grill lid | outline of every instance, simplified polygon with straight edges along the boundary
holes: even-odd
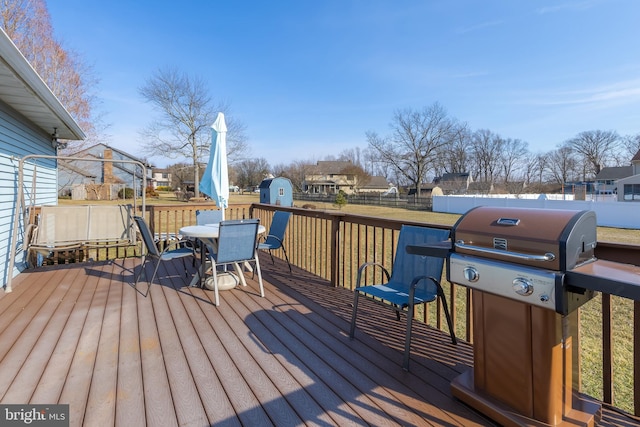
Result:
[[[474,208],[461,217],[452,229],[452,240],[456,252],[554,270],[567,271],[586,261],[593,259],[594,250],[596,245],[596,219],[594,211],[583,211],[550,209],[504,208],[483,206]]]

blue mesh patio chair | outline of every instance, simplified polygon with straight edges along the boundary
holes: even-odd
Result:
[[[253,262],[255,265],[254,272],[257,272],[260,289],[260,295],[264,298],[264,290],[260,267],[257,252],[256,245],[259,223],[259,219],[249,219],[247,220],[231,220],[221,221],[219,227],[219,232],[216,251],[210,250],[209,255],[211,260],[215,295],[215,305],[219,306],[218,275],[217,266],[225,266],[230,264],[234,265],[236,272],[239,276],[241,282],[246,287],[246,283],[241,266],[246,262]]]
[[[217,209],[215,210],[196,210],[196,224],[199,225],[213,224],[217,224],[222,221],[222,217],[223,211]]]
[[[280,211],[275,211],[273,216],[271,225],[268,234],[264,237],[264,241],[259,242],[258,247],[259,250],[268,250],[272,260],[272,263],[275,263],[272,253],[273,250],[282,249],[291,274],[291,267],[284,244],[284,237],[291,214],[290,212]]]
[[[218,209],[212,210],[196,210],[196,225],[200,225],[217,224],[222,221],[223,217],[223,211]],[[199,243],[201,242],[197,242],[198,244],[194,245],[194,251],[196,250]],[[211,250],[211,248],[207,246],[207,250]],[[194,262],[195,264],[195,257]]]
[[[396,311],[396,316],[399,321],[401,311],[406,311],[407,318],[403,364],[403,369],[409,371],[409,366],[412,321],[414,314],[414,306],[421,304],[425,304],[440,298],[448,325],[453,345],[457,343],[443,290],[440,284],[443,270],[444,258],[423,256],[407,253],[407,246],[417,246],[432,245],[447,240],[449,236],[449,231],[424,227],[403,225],[400,231],[396,253],[391,273],[379,263],[371,262],[361,265],[358,271],[354,299],[349,338],[354,339],[359,297],[364,296],[373,301]],[[367,286],[360,285],[368,267],[380,267],[386,276],[387,283]]]
[[[134,216],[134,219],[137,225],[145,247],[146,247],[146,253],[143,257],[141,266],[133,287],[136,288],[141,277],[144,273],[147,260],[152,260],[155,264],[154,270],[150,280],[148,280],[148,285],[147,290],[144,296],[148,294],[151,284],[156,276],[161,263],[165,261],[171,261],[178,258],[183,258],[184,264],[184,258],[193,256],[193,249],[188,246],[182,246],[184,242],[177,241],[167,245],[164,250],[160,251],[154,238],[146,222],[142,217]],[[188,274],[185,264],[185,274]]]

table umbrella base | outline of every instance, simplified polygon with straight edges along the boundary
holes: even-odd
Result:
[[[230,272],[217,272],[218,288],[219,291],[232,289],[236,287],[240,282],[238,276]],[[206,289],[210,290],[214,290],[214,281],[213,277],[210,277],[205,280],[204,285]]]

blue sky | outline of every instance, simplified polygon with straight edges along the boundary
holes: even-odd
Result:
[[[438,101],[451,116],[468,123],[471,129],[488,129],[505,137],[528,141],[531,152],[548,151],[580,132],[593,129],[614,130],[623,135],[640,133],[640,1],[636,0],[298,0],[250,1],[183,0],[179,2],[155,0],[56,0],[47,2],[55,33],[64,46],[81,54],[99,79],[98,93],[113,146],[140,156],[138,132],[152,120],[153,112],[137,91],[157,69],[170,66],[207,81],[213,98],[230,102],[232,114],[246,125],[253,157],[264,157],[271,165],[301,160],[318,160],[346,149],[367,147],[366,131],[387,135],[394,111],[406,108],[421,109]],[[153,158],[155,165],[164,166],[177,161]]]

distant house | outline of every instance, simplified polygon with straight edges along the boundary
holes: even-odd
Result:
[[[596,176],[593,186],[593,191],[597,194],[613,194],[617,195],[617,201],[624,202],[629,202],[640,201],[640,150],[632,157],[630,166],[612,167],[604,167]]]
[[[616,184],[618,201],[631,202],[636,202],[640,201],[640,149],[631,160],[631,175],[624,178],[619,179]]]
[[[629,177],[633,175],[633,166],[622,166],[618,167],[604,167],[595,177],[594,189],[596,194],[613,194],[617,193],[617,181],[621,179]]]
[[[151,184],[155,190],[159,187],[171,187],[171,183],[172,175],[169,169],[153,169],[151,173]]]
[[[26,267],[22,251],[24,226],[21,214],[16,211],[24,207],[18,204],[21,193],[27,201],[36,204],[57,204],[57,176],[58,162],[54,157],[57,151],[58,138],[62,140],[81,140],[86,137],[80,127],[27,61],[4,31],[0,27],[0,121],[0,178],[4,184],[0,186],[0,233],[3,237],[0,241],[0,259],[15,259],[15,263],[0,262],[0,275],[2,279],[2,286],[7,286],[9,279]],[[16,193],[19,164],[23,160],[23,187]],[[16,258],[10,258],[10,248],[16,248]],[[51,156],[46,158],[25,158],[30,155]],[[34,171],[38,172],[33,180]]]
[[[466,172],[462,173],[446,173],[441,176],[434,178],[433,183],[439,187],[445,195],[454,194],[466,194],[469,187],[473,180],[470,174]]]
[[[425,183],[421,184],[420,194],[418,196],[416,187],[407,189],[407,195],[410,196],[417,197],[415,196],[422,197],[431,197],[432,195],[433,190],[437,187],[436,184],[430,183]],[[442,191],[441,190],[438,186],[438,191]]]
[[[117,199],[120,189],[125,188],[136,189],[141,194],[143,183],[142,169],[138,165],[128,162],[139,162],[146,165],[144,161],[118,149],[110,147],[105,144],[100,143],[84,149],[73,154],[74,161],[60,161],[58,186],[60,195],[70,195],[73,199],[86,200],[106,200]],[[152,185],[151,169],[147,168],[147,186]],[[102,162],[96,161],[96,159],[111,160]],[[87,160],[74,160],[87,158]]]
[[[316,165],[310,167],[305,175],[302,187],[304,191],[313,194],[335,194],[341,191],[347,194],[355,194],[358,183],[356,174],[352,172],[354,167],[353,163],[349,161],[318,161]]]
[[[476,195],[490,194],[494,192],[494,186],[492,182],[480,181],[476,182],[471,182],[467,188],[467,194]]]
[[[381,176],[372,176],[366,183],[358,188],[358,193],[383,193],[388,191],[392,186],[385,177]]]

